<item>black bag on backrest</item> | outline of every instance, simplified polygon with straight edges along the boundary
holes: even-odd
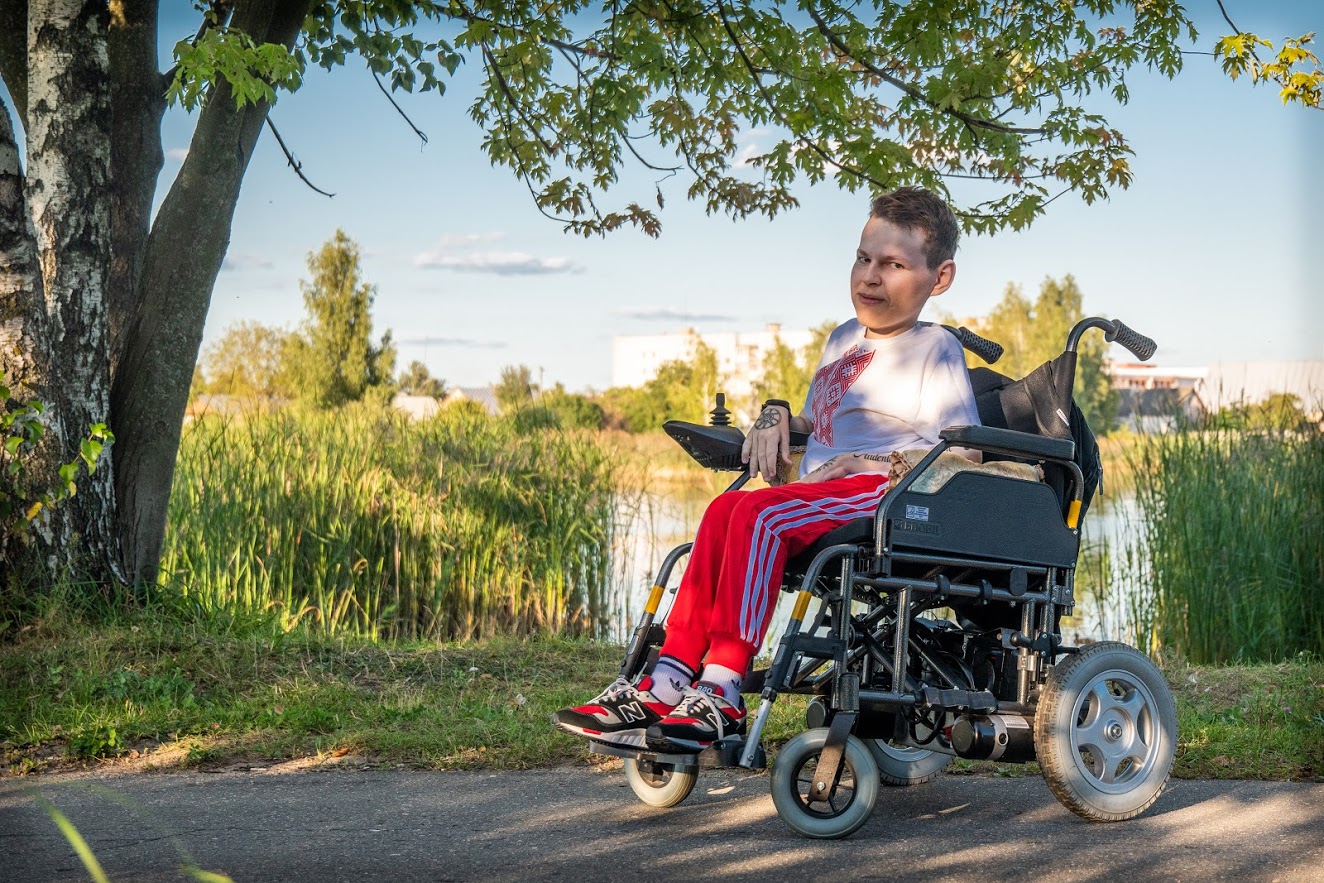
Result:
[[[1057,438],[1072,439],[1076,447],[1075,460],[1083,475],[1081,518],[1085,514],[1096,490],[1101,486],[1103,472],[1098,445],[1093,433],[1071,395],[1071,385],[1074,378],[1076,355],[1073,351],[1064,354],[1036,368],[1019,381],[987,368],[979,367],[969,369],[970,377],[981,422],[986,426],[1009,429]],[[1045,479],[1061,500],[1065,500],[1067,475],[1064,469],[1045,469]]]

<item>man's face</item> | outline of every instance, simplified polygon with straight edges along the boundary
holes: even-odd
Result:
[[[929,268],[924,252],[926,241],[922,232],[901,227],[872,216],[865,225],[851,274],[851,293],[858,321],[867,328],[866,337],[894,337],[914,327],[927,300],[942,293],[950,286],[955,274],[955,261],[947,260],[935,268]]]

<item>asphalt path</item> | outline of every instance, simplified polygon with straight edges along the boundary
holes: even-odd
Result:
[[[182,881],[181,868],[189,864],[243,881],[497,881],[762,880],[798,882],[851,880],[982,881],[1324,881],[1324,784],[1176,780],[1148,813],[1130,822],[1103,824],[1082,821],[1055,802],[1041,779],[946,775],[918,788],[884,788],[870,822],[844,841],[807,841],[779,821],[769,795],[767,774],[728,770],[706,770],[688,801],[670,810],[653,809],[637,801],[619,770],[570,767],[517,773],[384,771],[187,773],[54,776],[0,780],[0,880],[28,883],[90,879],[46,810],[53,805],[76,826],[112,880]]]

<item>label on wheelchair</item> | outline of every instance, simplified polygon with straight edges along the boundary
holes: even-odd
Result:
[[[916,505],[906,505],[905,510],[905,519],[912,521],[922,521],[927,522],[929,519],[929,507]]]
[[[905,520],[898,520],[893,522],[893,529],[896,531],[934,536],[940,536],[942,533],[941,525],[925,521]]]

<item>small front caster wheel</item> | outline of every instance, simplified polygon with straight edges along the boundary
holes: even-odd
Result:
[[[653,762],[637,758],[627,758],[624,762],[626,778],[637,797],[643,802],[653,807],[668,808],[680,804],[692,791],[697,781],[697,769],[682,770],[671,764]]]
[[[872,754],[861,740],[853,736],[848,737],[838,784],[830,793],[820,796],[810,794],[816,769],[828,735],[827,728],[817,728],[802,733],[790,741],[777,756],[773,771],[771,786],[773,800],[780,817],[789,827],[806,837],[824,839],[843,838],[855,832],[866,822],[874,807],[879,793],[880,773]]]

